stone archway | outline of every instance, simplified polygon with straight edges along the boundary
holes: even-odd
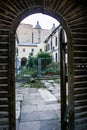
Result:
[[[5,1],[6,0],[1,0],[0,3],[0,112],[2,112],[0,118],[0,123],[2,128],[8,130],[15,130],[15,88],[14,81],[15,83],[14,72],[14,66],[15,42],[15,33],[16,29],[20,22],[22,20],[27,16],[31,14],[39,12],[42,13],[49,15],[55,18],[60,21],[60,22],[63,26],[67,34],[68,42],[68,57],[69,61],[68,72],[69,76],[68,80],[69,86],[69,129],[72,130],[78,130],[76,129],[82,130],[86,130],[87,126],[87,86],[87,77],[86,73],[87,69],[87,57],[86,59],[87,51],[87,9],[84,1],[82,2],[72,0],[53,0],[55,1],[49,0],[41,0],[43,1],[37,0],[18,0],[20,1],[15,0],[13,1],[9,0]],[[6,120],[2,121],[2,119],[6,118]]]

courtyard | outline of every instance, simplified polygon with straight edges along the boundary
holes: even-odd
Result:
[[[16,82],[16,130],[35,130],[60,130],[60,125],[61,120],[60,113],[60,84],[55,82],[55,80],[49,80],[45,79],[40,81],[46,86],[43,88],[37,88],[35,87],[31,88],[30,85],[25,85],[25,87],[20,86],[21,82]]]

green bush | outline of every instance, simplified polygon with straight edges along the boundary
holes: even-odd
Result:
[[[57,63],[51,63],[51,65],[50,63],[42,73],[45,74],[53,74],[56,75],[54,74],[59,75],[60,73],[60,65]]]
[[[52,54],[47,52],[41,52],[37,54],[37,58],[40,58],[41,60],[41,69],[45,69],[47,65],[49,65],[52,61]]]
[[[51,63],[52,59],[52,57],[51,53],[41,52],[39,52],[36,57],[31,54],[33,53],[30,53],[28,60],[28,62],[27,67],[36,68],[38,65],[38,58],[42,59],[41,60],[41,65],[42,69],[46,67],[47,65]]]

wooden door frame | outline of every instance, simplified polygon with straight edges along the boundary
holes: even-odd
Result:
[[[65,121],[66,111],[66,73],[65,58],[65,48],[64,43],[65,45],[64,41],[65,43],[64,35],[64,31],[62,27],[61,27],[60,31],[60,35],[59,40],[60,38],[60,82],[61,80],[60,84],[60,88],[61,92],[60,90],[61,96],[61,130],[67,130],[67,121]]]

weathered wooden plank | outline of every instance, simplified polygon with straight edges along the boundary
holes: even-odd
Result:
[[[86,27],[87,29],[87,22],[85,21],[86,22],[76,23],[74,25],[72,24],[70,25],[70,29],[75,28],[81,28]]]
[[[3,92],[5,93],[0,93],[0,98],[8,98],[8,93],[7,93]]]
[[[2,8],[3,6],[5,10],[9,12],[11,12],[11,14],[17,15],[17,13],[13,7],[8,4],[3,0],[3,2],[2,0],[0,4],[2,5]]]
[[[7,70],[8,68],[8,64],[6,63],[7,64],[2,63],[4,64],[0,64],[0,72],[4,71],[2,70]]]
[[[78,113],[87,112],[87,106],[79,106],[81,107],[76,107],[75,109],[75,113]]]
[[[86,87],[79,89],[75,89],[74,92],[74,94],[80,94],[85,93],[83,94],[87,93],[87,87]]]
[[[1,18],[4,19],[5,18],[6,20],[6,17],[8,21],[9,20],[13,21],[13,20],[15,17],[9,14],[3,13],[2,11],[1,16]]]
[[[81,94],[77,94],[76,96],[76,93],[74,99],[77,100],[83,100],[84,103],[84,99],[86,99],[87,97],[87,93],[83,93]]]
[[[85,118],[87,117],[75,120],[75,124],[77,125],[78,124],[83,124],[87,123],[87,118]]]
[[[18,1],[19,2],[12,1],[13,4],[18,10],[19,8],[18,12],[20,12],[24,10],[20,2]]]
[[[5,58],[0,57],[0,63],[7,63],[8,62],[8,58],[7,57]]]
[[[24,0],[24,5],[25,3],[26,8],[30,8],[29,7],[27,0]]]
[[[0,111],[4,112],[2,111],[4,111],[8,112],[9,110],[8,106],[4,107],[6,106],[1,107],[0,105]],[[0,121],[0,123],[1,123],[1,122]]]
[[[7,50],[5,51],[1,50],[0,52],[0,56],[7,56],[8,54]]]
[[[0,22],[0,29],[4,29],[2,28],[6,29],[10,29],[10,25],[3,23]],[[0,41],[1,41],[1,40],[0,39]]]
[[[3,19],[0,18],[0,23],[5,24],[11,25],[11,21]]]
[[[87,123],[82,124],[76,125],[75,126],[75,130],[86,130],[87,128]]]
[[[66,8],[63,13],[64,16],[69,17],[70,17],[70,12],[73,13],[74,13],[73,8],[76,8],[77,10],[77,6],[75,2],[71,2],[73,3],[68,5],[70,6],[66,6]],[[68,3],[69,3],[69,2],[68,1]]]
[[[76,45],[78,46],[81,45],[87,45],[87,39],[77,38],[73,38],[73,45],[77,46]]]
[[[7,30],[5,29],[6,30],[0,29],[0,35],[8,35],[9,31],[7,28]]]
[[[3,90],[7,91],[8,89],[8,85],[6,84],[1,84],[0,87],[0,91],[5,91]]]
[[[78,113],[75,114],[75,119],[79,119],[87,117],[87,110],[86,112]]]
[[[1,7],[0,8],[1,14],[8,15],[10,17],[15,18],[16,16],[16,14],[14,14],[5,8]]]
[[[8,105],[8,100],[5,100],[1,101],[0,99],[0,105]],[[1,117],[1,116],[0,115],[0,117]]]
[[[0,112],[0,118],[8,118],[9,117],[9,113],[7,112]]]
[[[87,69],[86,68],[82,69],[81,68],[77,70],[74,70],[74,75],[79,75],[77,76],[83,75],[87,75]]]
[[[21,10],[27,9],[26,8],[26,7],[24,3],[26,3],[21,0],[19,0],[19,6],[20,4],[22,9]]]
[[[70,18],[69,24],[74,24],[84,22],[87,20],[87,16],[83,15],[85,16],[81,16],[80,18],[80,15],[78,19],[72,18]]]
[[[8,72],[6,71],[4,72],[0,72],[0,77],[7,77],[8,76]]]
[[[5,79],[0,79],[0,84],[7,84],[8,83],[8,79],[7,78]]]
[[[74,81],[77,82],[83,81],[87,81],[87,75],[82,75],[80,76],[74,76]]]
[[[75,103],[75,107],[77,107],[86,106],[87,104],[87,99],[83,100],[77,100],[73,103]]]
[[[57,6],[58,7],[57,10],[58,12],[63,13],[65,12],[63,12],[65,8],[67,8],[69,9],[68,6],[69,3],[68,0],[63,0],[65,1],[59,1],[62,2],[58,4],[60,4],[59,7]],[[55,1],[54,10],[57,4]],[[66,7],[65,6],[66,4]]]
[[[5,17],[1,16],[0,19],[1,23],[3,20],[4,23],[8,23],[9,24],[10,22],[10,25],[13,20],[14,19],[11,19],[7,18],[9,17]]]
[[[85,32],[83,33],[87,32],[87,28],[85,27],[83,28],[72,28],[71,31],[74,32],[80,32],[78,33]],[[86,44],[87,44],[87,43],[86,42]]]
[[[20,8],[19,6],[18,8],[17,4],[16,6],[14,2],[13,4],[13,1],[8,0],[9,4],[13,7],[16,12],[21,13]]]
[[[0,118],[0,125],[5,125],[9,123],[9,119],[7,118]]]
[[[75,45],[73,47],[75,52],[76,51],[83,51],[81,52],[85,51],[86,53],[87,49],[87,45]],[[86,42],[86,44],[87,44],[87,43]]]
[[[74,71],[86,71],[87,67],[87,63],[82,64],[84,63],[74,63]]]
[[[4,129],[5,130],[9,130],[9,125],[0,125],[0,129],[3,130]]]
[[[87,51],[74,51],[74,57],[87,57]]]
[[[87,87],[87,81],[77,81],[79,82],[74,82],[74,87],[76,88],[80,88]]]
[[[67,17],[68,20],[68,22],[78,18],[75,20],[84,16],[85,17],[87,13],[87,11],[86,10],[81,10],[81,6],[80,5],[78,5],[78,2],[77,3],[75,3],[75,5],[73,8],[70,12],[69,11],[66,17]],[[70,14],[72,17],[70,17]],[[77,5],[78,5],[78,6]],[[73,10],[74,9],[74,10]],[[83,13],[83,14],[82,14]]]
[[[83,63],[84,66],[84,63],[87,63],[87,57],[74,57],[74,60],[73,58],[74,63]]]
[[[0,42],[7,42],[8,41],[8,37],[0,36]],[[3,49],[4,49],[4,48],[3,47]]]
[[[81,33],[77,32],[79,33],[73,32],[72,35],[75,39],[75,37],[78,38],[83,38],[81,39],[87,38],[87,33]]]

